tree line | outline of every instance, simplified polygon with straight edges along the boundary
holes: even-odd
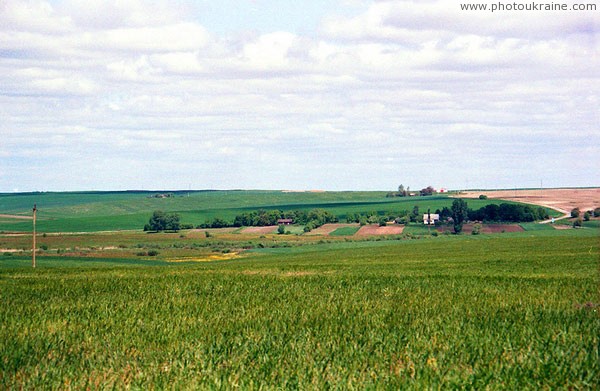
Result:
[[[527,205],[503,203],[499,204],[489,204],[476,210],[466,207],[466,219],[471,221],[492,222],[529,222],[547,219],[550,217],[546,209],[542,207],[536,207]],[[437,209],[435,213],[439,215],[441,221],[445,221],[453,216],[451,208],[445,207],[441,209]]]
[[[394,197],[405,197],[414,195],[425,196],[430,196],[434,194],[436,190],[432,186],[428,186],[422,189],[417,192],[411,192],[410,187],[405,187],[401,184],[398,188],[398,192],[390,192],[385,196],[389,198]]]
[[[229,222],[220,218],[215,218],[199,225],[198,228],[213,228],[236,227],[263,226],[268,226],[277,225],[280,220],[285,219],[290,220],[295,224],[304,225],[307,232],[328,223],[333,223],[338,222],[338,218],[330,212],[323,209],[313,209],[308,211],[302,210],[288,211],[276,210],[262,210],[246,212],[235,216],[232,222]]]

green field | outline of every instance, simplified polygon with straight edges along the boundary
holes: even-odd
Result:
[[[258,250],[242,259],[203,263],[166,263],[161,260],[42,258],[38,270],[27,267],[29,259],[12,256],[0,261],[1,334],[0,388],[234,388],[394,388],[591,389],[599,387],[598,244],[596,233],[574,230],[557,237],[532,236],[442,237],[433,239],[383,242],[340,242],[286,249]]]
[[[331,236],[351,236],[355,234],[360,228],[360,226],[354,226],[352,227],[342,227],[337,229],[330,233]]]
[[[286,193],[279,191],[233,191],[222,191],[175,192],[173,198],[153,198],[152,196],[162,192],[110,192],[0,194],[0,214],[31,216],[32,205],[37,204],[38,228],[39,232],[87,232],[142,229],[155,210],[180,213],[182,223],[197,225],[217,217],[230,221],[238,214],[261,209],[304,210],[323,208],[342,219],[348,214],[376,212],[381,213],[399,213],[403,211],[411,211],[416,204],[423,214],[429,209],[433,211],[439,208],[450,207],[453,199],[445,195],[421,197],[385,198],[386,192],[358,192]],[[0,231],[21,231],[30,232],[32,228],[31,221],[0,217]],[[475,200],[468,200],[469,207],[476,209],[491,203],[501,203],[496,200]]]
[[[214,215],[226,219],[242,211],[260,209],[326,209],[342,218],[346,213],[411,210],[416,203],[423,210],[450,206],[452,199],[445,197],[385,198],[384,192],[300,193],[230,191],[183,193],[161,200],[140,192],[0,195],[0,214],[27,214],[35,201],[39,209],[37,269],[31,269],[31,235],[0,232],[0,389],[123,389],[188,389],[193,388],[292,389],[596,389],[600,387],[599,252],[597,219],[584,224],[584,228],[560,230],[535,223],[522,224],[524,232],[472,235],[435,234],[422,224],[407,225],[403,234],[383,237],[353,237],[359,226],[338,229],[330,236],[304,235],[301,226],[286,226],[286,234],[245,233],[243,229],[190,230],[173,233],[146,233],[139,230],[154,209],[179,212],[183,222],[200,222]],[[0,217],[3,231],[30,231],[32,222]],[[468,200],[470,207],[481,207],[479,200]],[[136,231],[99,232],[128,228]]]

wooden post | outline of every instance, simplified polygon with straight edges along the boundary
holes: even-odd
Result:
[[[35,268],[36,266],[36,210],[37,212],[36,204],[34,204],[33,211],[33,238],[32,259],[32,267]]]
[[[430,213],[430,210],[429,208],[427,213],[428,215],[428,233],[430,234],[431,217]]]

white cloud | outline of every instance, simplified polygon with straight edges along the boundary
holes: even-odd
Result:
[[[58,15],[50,3],[45,1],[26,0],[22,1],[4,1],[0,3],[0,25],[3,25],[2,31],[25,31],[50,34],[63,33],[72,31],[73,27],[71,18],[67,15]]]
[[[366,7],[361,15],[327,17],[320,31],[310,35],[281,31],[248,34],[242,26],[238,35],[216,36],[194,20],[188,6],[170,2],[67,1],[54,3],[31,1],[1,6],[0,19],[0,155],[26,176],[39,163],[36,156],[52,156],[55,160],[45,161],[49,170],[66,170],[49,179],[45,188],[140,188],[140,183],[126,184],[135,177],[148,186],[157,175],[166,175],[170,187],[255,187],[394,188],[399,180],[412,180],[414,186],[433,184],[462,187],[465,177],[476,177],[487,170],[506,184],[517,177],[526,180],[528,166],[537,166],[536,182],[546,166],[548,174],[562,173],[556,185],[587,184],[583,175],[573,184],[563,168],[578,156],[577,148],[597,135],[600,82],[597,73],[600,53],[596,14],[573,15],[477,14],[459,11],[458,5],[439,1],[356,2],[352,7]],[[99,175],[68,183],[69,167],[89,158]],[[2,176],[0,190],[29,186],[18,178]],[[598,160],[589,159],[578,166],[582,171],[598,168]],[[163,165],[145,163],[149,155],[160,156]],[[27,141],[32,137],[45,142],[31,146]],[[517,167],[508,160],[518,159],[524,168]],[[276,163],[283,160],[289,163],[280,169]]]
[[[97,50],[110,51],[112,50],[146,52],[174,52],[190,50],[197,50],[203,47],[207,44],[209,37],[205,29],[200,26],[193,23],[180,23],[176,24],[154,27],[120,28],[85,34],[82,45]]]

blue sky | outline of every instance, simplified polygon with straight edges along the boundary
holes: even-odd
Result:
[[[349,16],[366,10],[370,2],[355,2],[325,1],[300,1],[282,0],[278,1],[258,0],[225,0],[223,1],[202,1],[190,2],[190,7],[194,10],[193,15],[197,21],[213,33],[223,36],[239,33],[241,31],[253,31],[261,33],[267,33],[277,31],[287,31],[304,35],[315,36],[323,19],[332,15]]]
[[[393,190],[401,183],[412,187],[503,188],[547,186],[596,186],[600,165],[598,148],[600,92],[600,11],[528,12],[463,12],[456,1],[372,1],[350,0],[298,2],[286,1],[173,1],[25,0],[0,4],[0,192],[29,191],[214,188],[364,190]]]

